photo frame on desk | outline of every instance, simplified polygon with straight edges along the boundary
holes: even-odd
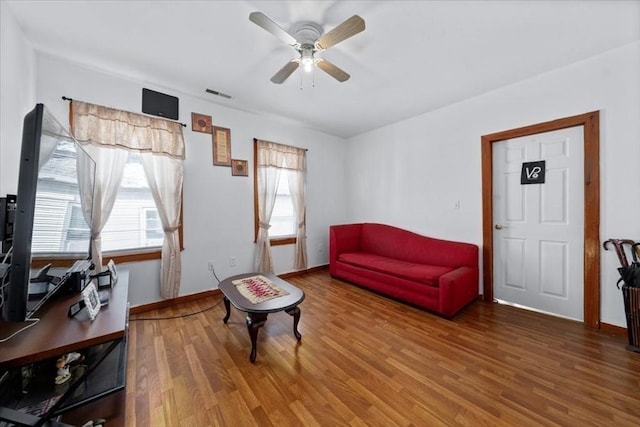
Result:
[[[89,276],[90,280],[93,280],[96,286],[99,291],[104,289],[113,287],[117,281],[117,273],[116,269],[115,264],[111,258],[107,265],[107,269],[91,275]]]
[[[118,280],[116,266],[113,260],[111,258],[107,264],[107,268],[111,276],[111,283],[113,287],[117,282]]]
[[[91,275],[89,279],[93,279],[98,289],[99,290],[107,288],[111,288],[113,286],[112,273],[108,270],[95,274]]]
[[[82,291],[83,300],[88,312],[89,316],[92,321],[96,318],[101,306],[100,298],[97,291],[95,284],[91,281]]]

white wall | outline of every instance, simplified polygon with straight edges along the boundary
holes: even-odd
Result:
[[[68,115],[68,103],[61,100],[62,96],[135,112],[141,112],[141,91],[145,87],[179,97],[180,121],[189,125],[184,131],[186,150],[184,189],[184,239],[185,249],[182,254],[182,282],[180,294],[185,295],[213,288],[217,285],[207,268],[209,260],[213,262],[218,276],[222,279],[231,275],[252,271],[254,266],[253,173],[248,177],[232,176],[230,167],[213,166],[211,135],[191,131],[191,112],[211,115],[215,125],[231,128],[232,158],[249,160],[250,170],[253,166],[253,137],[270,140],[285,144],[308,148],[307,203],[307,220],[309,267],[327,264],[328,226],[346,219],[346,191],[343,187],[344,175],[345,140],[301,127],[281,119],[243,112],[174,91],[111,75],[44,54],[37,54],[37,100],[45,104],[58,120],[66,124]],[[159,300],[159,261],[146,261],[120,266],[130,270],[130,299],[132,306]],[[273,253],[276,273],[293,271],[293,245],[275,247]],[[237,258],[237,267],[230,267],[230,257]]]
[[[25,114],[35,106],[35,63],[33,49],[24,36],[12,12],[5,2],[0,2],[0,147],[0,197],[10,194],[17,194],[18,164],[20,152],[23,120]]]
[[[640,41],[537,77],[445,108],[351,138],[348,142],[349,220],[389,223],[433,236],[482,244],[481,223],[481,166],[480,139],[483,135],[600,109],[601,177],[601,239],[616,238],[640,239],[640,49]],[[608,324],[626,326],[621,294],[616,287],[618,261],[612,252],[602,251],[601,320]],[[460,210],[454,209],[454,201],[460,201]]]

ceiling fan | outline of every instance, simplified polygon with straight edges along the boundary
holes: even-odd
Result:
[[[249,15],[249,19],[293,48],[298,52],[299,57],[293,59],[282,67],[271,79],[272,83],[282,84],[301,64],[306,71],[311,71],[312,67],[316,66],[340,82],[348,80],[350,75],[332,63],[323,58],[316,57],[316,53],[324,50],[361,32],[365,29],[365,22],[360,16],[355,15],[340,24],[328,32],[323,34],[323,30],[321,26],[313,22],[301,22],[289,33],[261,12],[254,12]]]

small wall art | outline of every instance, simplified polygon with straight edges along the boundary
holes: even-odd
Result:
[[[231,166],[231,148],[230,129],[214,126],[213,129],[213,164],[217,166]]]
[[[212,117],[210,116],[197,113],[192,113],[192,130],[198,132],[207,133],[211,134],[212,130]]]
[[[248,176],[248,161],[244,160],[232,159],[232,175],[235,176]]]

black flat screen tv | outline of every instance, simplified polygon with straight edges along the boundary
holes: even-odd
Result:
[[[95,163],[82,147],[42,104],[38,104],[24,118],[16,203],[13,244],[10,259],[9,281],[3,289],[4,294],[2,312],[3,319],[8,322],[20,322],[29,319],[64,283],[64,277],[48,276],[46,269],[32,269],[33,247],[34,241],[56,242],[56,236],[66,232],[64,218],[70,211],[71,203],[86,205],[89,214],[82,216],[90,218],[95,178]],[[52,193],[54,188],[64,188],[64,203],[52,203]],[[85,242],[75,244],[85,248],[82,255],[86,257],[89,252],[90,236],[86,231],[82,237]],[[60,223],[54,220],[60,216]]]

